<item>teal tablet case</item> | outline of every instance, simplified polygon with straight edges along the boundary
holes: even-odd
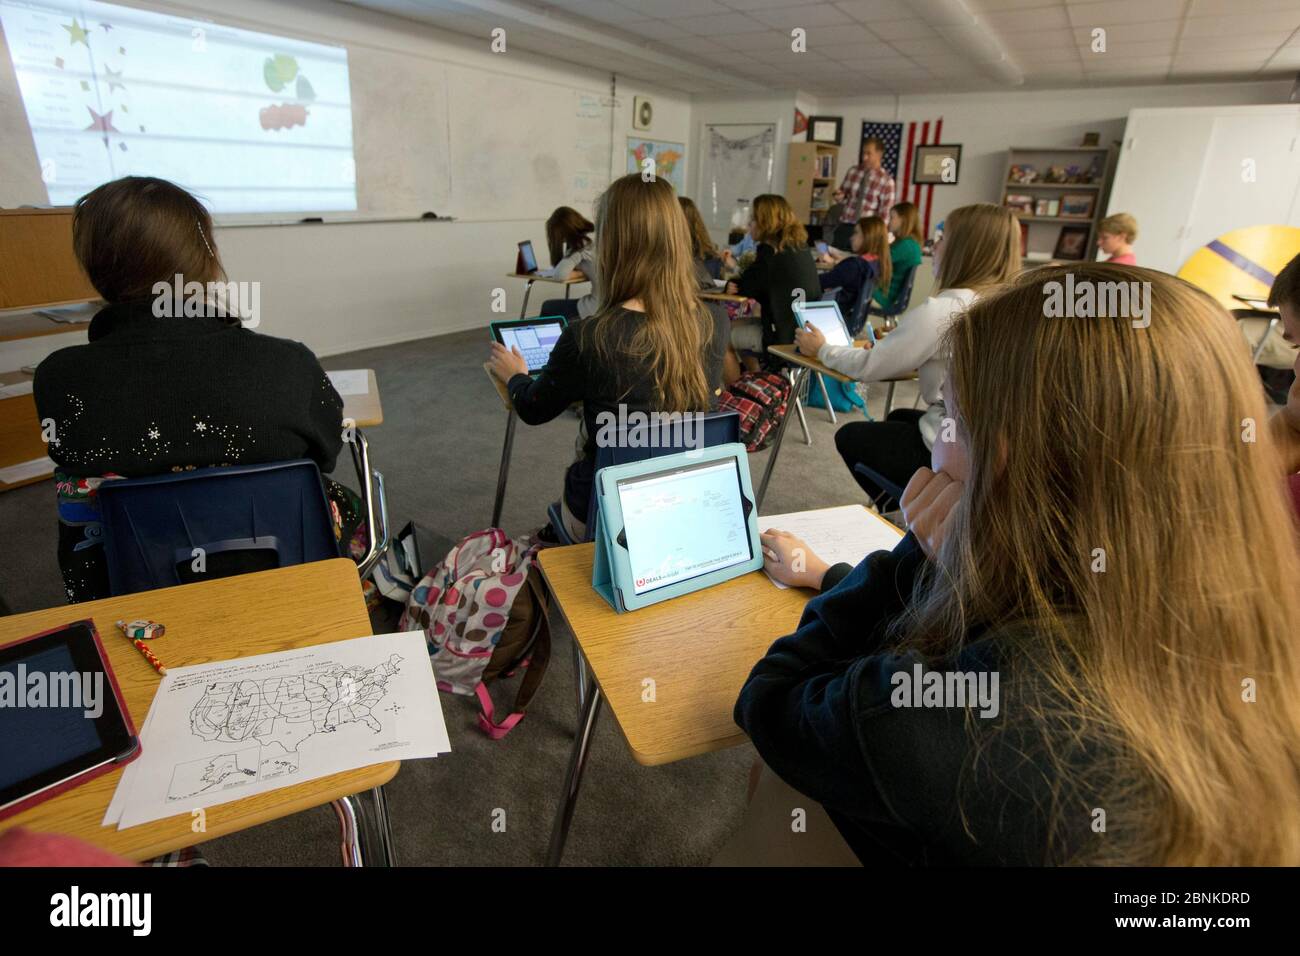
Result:
[[[618,613],[640,608],[708,587],[761,568],[763,562],[746,447],[737,443],[689,451],[603,468],[596,475],[594,485],[597,503],[592,587]],[[637,596],[632,585],[632,575],[622,531],[624,524],[616,488],[619,480],[670,470],[679,467],[735,458],[752,557],[745,562],[661,587]]]

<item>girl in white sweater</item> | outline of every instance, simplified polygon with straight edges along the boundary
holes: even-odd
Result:
[[[900,490],[919,467],[927,466],[945,415],[941,390],[948,361],[939,348],[942,337],[954,317],[964,311],[983,292],[1010,280],[1019,270],[1021,255],[1019,225],[1010,209],[992,204],[976,204],[957,208],[947,218],[944,231],[932,252],[937,292],[901,316],[897,328],[872,347],[830,346],[815,328],[797,331],[794,341],[802,353],[816,356],[826,366],[862,382],[888,381],[918,372],[920,394],[927,406],[924,412],[902,408],[891,412],[885,422],[853,422],[842,427],[836,434],[837,447],[851,471],[860,462]],[[884,485],[854,471],[854,476],[869,495],[888,511],[898,504]]]

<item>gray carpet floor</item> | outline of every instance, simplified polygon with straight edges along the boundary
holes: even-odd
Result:
[[[570,750],[576,713],[570,636],[561,624],[555,629],[552,665],[525,721],[504,740],[493,742],[475,728],[476,707],[470,699],[442,696],[453,752],[436,760],[407,762],[386,790],[401,865],[535,865],[543,862]],[[449,542],[489,524],[506,416],[481,367],[488,351],[482,331],[472,331],[331,357],[322,362],[327,369],[374,368],[386,416],[383,425],[367,430],[375,467],[385,475],[394,527],[413,519]],[[564,861],[572,865],[701,865],[713,858],[740,821],[753,749],[745,746],[653,768],[641,767],[631,757],[608,710],[599,722]],[[64,598],[55,555],[55,501],[49,485],[39,484],[0,495],[0,520],[11,546],[0,549],[0,593],[15,613],[63,604]],[[867,501],[835,451],[833,426],[823,410],[807,410],[812,446],[804,444],[797,421],[792,422],[762,510],[770,514]],[[564,469],[572,457],[577,420],[567,413],[543,427],[518,427],[502,525],[514,537],[543,525],[545,506],[559,496]],[[202,849],[214,865],[339,865],[338,829],[333,813],[325,806],[206,843]],[[917,395],[913,384],[899,385],[895,407],[910,407]],[[882,418],[885,386],[871,387],[869,407]],[[767,461],[767,452],[749,456],[756,484]],[[349,462],[335,476],[354,486]],[[504,810],[505,832],[492,824]],[[839,415],[841,425],[862,414]],[[499,701],[514,690],[501,688]]]

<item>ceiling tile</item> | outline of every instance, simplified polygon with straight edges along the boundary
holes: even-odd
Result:
[[[1071,22],[1077,27],[1110,26],[1126,23],[1149,22],[1166,20],[1177,21],[1182,18],[1187,0],[1115,0],[1103,0],[1103,2],[1069,3],[1067,9]]]
[[[1054,6],[1020,10],[979,14],[981,20],[998,34],[1004,34],[1033,31],[1060,30],[1068,30],[1072,27],[1064,6]]]
[[[763,11],[756,11],[751,14],[752,18],[771,27],[788,31],[797,27],[808,28],[850,23],[854,22],[852,18],[829,3],[806,5]]]
[[[664,20],[650,20],[622,25],[618,29],[649,39],[662,40],[684,38],[691,35],[676,22]]]
[[[1183,36],[1178,44],[1178,53],[1205,53],[1249,51],[1253,50],[1274,51],[1282,46],[1276,35],[1265,35],[1251,34],[1239,36]]]
[[[1192,17],[1198,17],[1222,15],[1234,15],[1294,10],[1297,0],[1192,0],[1188,15]]]
[[[1253,35],[1273,35],[1279,45],[1286,41],[1295,30],[1300,29],[1300,2],[1289,11],[1242,15],[1189,18],[1184,25],[1183,36],[1199,36],[1203,37]]]
[[[769,26],[754,20],[750,15],[733,12],[723,14],[715,14],[696,17],[681,18],[673,22],[687,28],[690,33],[700,36],[711,36],[721,34],[735,34],[761,32],[766,32],[770,30]]]
[[[852,18],[870,26],[872,23],[893,20],[907,19],[914,16],[908,5],[900,0],[842,0],[833,4]]]
[[[924,38],[937,36],[937,32],[921,19],[909,19],[911,20],[888,21],[871,24],[869,28],[877,35],[886,40]]]

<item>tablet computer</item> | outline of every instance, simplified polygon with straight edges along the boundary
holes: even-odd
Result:
[[[518,243],[518,250],[516,271],[521,274],[530,274],[538,271],[538,264],[531,240],[526,240]]]
[[[493,339],[508,349],[517,348],[527,362],[530,376],[538,374],[546,364],[551,352],[567,325],[565,318],[560,316],[542,316],[537,318],[495,321],[491,323]]]
[[[832,300],[793,302],[793,309],[796,320],[802,329],[811,326],[821,331],[828,344],[840,346],[851,346],[853,342],[836,301]]]
[[[743,444],[728,444],[602,468],[596,477],[597,507],[597,551],[593,572],[593,587],[618,611],[633,610],[717,584],[760,568],[763,562],[746,451]]]
[[[0,818],[14,814],[131,761],[140,754],[140,743],[92,620],[83,620],[0,647]]]

